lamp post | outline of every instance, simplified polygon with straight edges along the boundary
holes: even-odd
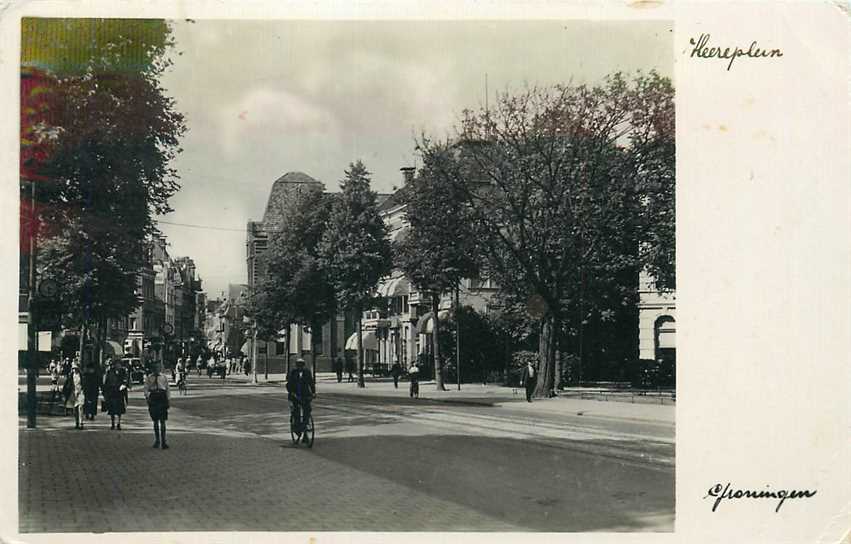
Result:
[[[252,327],[252,364],[251,362],[252,370],[252,384],[258,384],[257,369],[257,357],[258,353],[257,338],[257,328],[255,323]]]
[[[461,388],[460,363],[460,314],[459,312],[460,308],[459,297],[460,285],[456,283],[455,292],[455,309],[456,331],[456,364],[457,388],[460,392]]]
[[[38,327],[35,314],[36,278],[36,213],[35,209],[36,201],[36,183],[31,180],[31,199],[28,234],[29,250],[29,263],[27,308],[28,312],[27,329],[28,362],[27,369],[27,428],[36,428],[37,410],[37,395],[36,388],[38,364],[37,358],[38,354],[38,347],[37,343],[38,337]]]

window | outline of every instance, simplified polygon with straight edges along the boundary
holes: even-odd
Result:
[[[470,289],[493,289],[497,287],[493,280],[486,276],[480,277],[469,278]]]
[[[287,343],[278,341],[279,342],[275,342],[275,355],[284,355],[286,354],[285,347],[286,349],[286,344]]]

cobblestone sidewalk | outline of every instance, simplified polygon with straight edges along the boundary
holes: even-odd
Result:
[[[171,450],[153,449],[150,422],[143,407],[131,406],[122,431],[111,431],[105,415],[78,432],[68,418],[41,418],[39,429],[19,432],[19,503],[21,532],[261,531],[468,531],[525,530],[464,506],[420,493],[416,490],[321,457],[303,447],[293,446],[289,440],[271,440],[249,433],[211,427],[210,422],[173,409],[169,429]]]

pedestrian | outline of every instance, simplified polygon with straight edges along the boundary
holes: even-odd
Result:
[[[65,407],[73,412],[75,420],[75,428],[80,429],[84,429],[83,419],[84,390],[79,366],[75,362],[71,367],[71,372],[66,378],[63,388],[63,393],[65,400]]]
[[[408,369],[408,373],[410,381],[410,389],[409,394],[411,398],[418,398],[419,388],[419,374],[420,370],[416,362],[412,362],[410,367]]]
[[[129,382],[129,376],[120,359],[116,358],[113,364],[107,372],[105,377],[103,390],[106,403],[107,411],[111,419],[111,430],[117,429],[121,431],[121,417],[126,411],[126,397],[127,385]],[[118,419],[116,427],[116,415]]]
[[[59,380],[61,373],[61,364],[58,360],[54,363],[51,363],[50,375],[51,383],[51,402],[55,401],[57,396],[61,394],[61,389],[59,386]]]
[[[537,384],[537,374],[531,359],[528,359],[526,368],[524,367],[521,377],[521,386],[525,386],[526,396],[527,402],[532,402],[531,399]]]
[[[177,373],[177,379],[176,384],[178,388],[179,392],[186,393],[186,381],[188,368],[187,368],[191,361],[191,358],[187,358],[185,362],[179,359],[176,369]]]
[[[150,416],[153,422],[153,426],[155,437],[153,448],[157,448],[168,449],[169,447],[166,441],[166,422],[168,418],[168,412],[170,400],[169,387],[169,383],[167,378],[161,374],[161,365],[158,363],[154,363],[152,373],[147,376],[145,381],[144,392],[148,405]]]
[[[196,367],[197,375],[200,377],[202,373],[202,361],[203,359],[201,354],[199,354],[196,360]]]
[[[398,389],[398,384],[399,378],[402,373],[402,369],[398,362],[395,362],[391,368],[391,374],[393,378],[394,382],[394,388]]]
[[[342,358],[338,356],[334,363],[334,368],[337,378],[338,383],[342,383],[343,371],[343,363]]]
[[[348,382],[350,383],[354,381],[354,375],[353,377],[354,367],[354,361],[350,358],[347,357],[346,362],[346,368],[348,375]]]
[[[94,420],[97,410],[97,404],[101,382],[101,375],[98,367],[96,363],[91,363],[85,366],[85,370],[82,375],[82,385],[84,392],[85,399],[84,404],[84,410],[85,418],[89,420]]]

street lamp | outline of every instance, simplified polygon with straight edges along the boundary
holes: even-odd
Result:
[[[455,304],[456,338],[456,366],[457,388],[460,392],[461,389],[460,362],[460,314],[459,312],[460,308],[459,295],[460,287],[459,283],[456,283],[455,290]]]

